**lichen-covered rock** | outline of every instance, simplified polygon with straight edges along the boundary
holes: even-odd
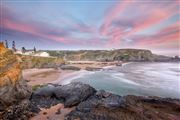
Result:
[[[3,44],[1,42],[0,45],[0,105],[2,110],[5,107],[9,106],[22,100],[30,97],[31,93],[31,89],[22,78],[21,69],[20,70],[20,65],[16,57],[11,50],[5,48]]]

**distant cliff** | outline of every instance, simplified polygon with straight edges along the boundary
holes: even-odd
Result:
[[[29,88],[24,80],[22,80],[22,76],[19,62],[18,61],[16,55],[14,55],[12,51],[8,49],[7,50],[1,42],[0,44],[0,104],[1,110],[3,106],[4,107],[11,105],[24,99],[30,96],[31,94],[31,89]]]
[[[115,60],[128,61],[152,61],[154,60],[154,56],[150,50],[136,49],[118,49],[114,50],[89,50],[71,51],[46,51],[52,56],[59,56],[64,57],[65,60],[81,60],[104,61],[111,61]]]

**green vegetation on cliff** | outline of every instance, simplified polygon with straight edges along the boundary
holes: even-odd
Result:
[[[52,57],[47,57],[31,56],[19,55],[21,61],[21,65],[22,69],[33,68],[55,68],[62,64],[66,63],[65,62],[62,58]]]
[[[88,50],[70,51],[45,51],[47,52],[51,55],[50,56],[62,57],[66,60],[81,60],[104,61],[122,60],[123,61],[152,61],[153,57],[153,55],[150,50],[136,49],[118,49],[114,50]]]

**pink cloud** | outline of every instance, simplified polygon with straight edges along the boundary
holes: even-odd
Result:
[[[139,17],[129,21],[123,18],[122,16],[119,18],[117,19],[120,19],[119,23],[114,24],[114,26],[112,26],[112,22],[116,19],[117,21],[116,17],[128,8],[129,5],[134,6],[135,4],[132,4],[132,2],[124,2],[122,3],[117,5],[110,13],[110,16],[109,13],[105,19],[106,20],[103,27],[102,32],[111,38],[107,43],[107,45],[105,46],[112,47],[121,46],[121,42],[125,41],[124,40],[124,38],[130,38],[136,33],[140,31],[142,31],[160,23],[170,18],[178,13],[177,8],[177,4],[175,3],[169,5],[165,7],[159,6],[160,5],[155,5],[153,4],[149,5],[148,2],[146,3],[139,4],[141,6],[135,9],[139,11],[139,12],[146,11],[147,11],[146,14],[143,14]],[[164,29],[155,35],[153,36],[145,36],[138,38],[142,40],[137,40],[141,42],[136,43],[141,46],[145,45],[148,46],[152,46],[155,44],[160,44],[163,42],[172,42],[173,40],[177,42],[177,41],[174,39],[178,37],[178,34],[168,35],[162,36],[163,32],[165,32],[164,34],[168,34],[167,32],[169,32],[173,30],[179,23],[174,24],[176,25]],[[129,30],[127,31],[125,30],[129,28],[123,26],[123,25],[127,25],[128,24],[132,25],[132,28]],[[136,5],[139,5],[138,4],[138,2],[136,2]],[[157,40],[152,40],[155,39]]]
[[[105,18],[105,20],[103,24],[102,29],[101,31],[102,35],[106,35],[110,27],[110,26],[114,19],[118,17],[118,15],[120,15],[125,9],[126,11],[126,8],[130,5],[131,5],[132,2],[131,1],[127,1],[125,2],[121,2],[117,3],[117,5],[112,8]]]
[[[144,31],[143,30],[148,28],[161,22],[166,20],[171,17],[179,13],[177,12],[179,11],[174,10],[177,6],[177,4],[172,4],[170,5],[162,8],[155,8],[157,7],[152,8],[147,12],[150,13],[147,18],[143,19],[139,18],[139,20],[134,20],[135,24],[134,22],[134,28],[127,34],[130,35],[140,31]]]
[[[180,41],[179,42],[180,36],[180,29],[178,25],[179,25],[179,22],[178,22],[176,23],[175,23],[165,28],[153,35],[147,36],[139,36],[139,39],[137,36],[136,40],[137,38],[137,42],[135,44],[138,46],[147,46],[153,48],[160,46],[162,47],[163,45],[165,49],[166,47],[167,49],[168,44],[170,48],[172,46],[170,45],[175,45],[177,48],[177,44],[178,45]],[[171,44],[172,43],[174,44]],[[164,46],[165,45],[167,46]]]
[[[1,12],[1,18],[2,16],[1,20],[0,27],[4,29],[4,30],[7,29],[20,32],[33,35],[34,36],[40,37],[44,39],[48,39],[64,43],[69,43],[74,41],[69,38],[67,38],[63,36],[51,34],[49,34],[47,33],[52,31],[47,31],[51,29],[50,28],[48,25],[41,23],[35,23],[23,22],[19,20],[17,20],[15,14],[16,16],[16,14],[12,12],[12,10],[6,7],[3,7],[1,6],[4,12],[2,12],[7,14],[2,14]],[[58,30],[60,34],[62,30],[59,30],[58,28]]]
[[[65,38],[57,36],[45,34],[41,33],[43,32],[38,30],[40,28],[35,28],[37,27],[30,24],[26,23],[15,22],[10,20],[5,19],[7,20],[3,20],[6,22],[3,22],[3,26],[4,28],[13,30],[26,33],[34,35],[40,37],[47,39],[50,39],[61,42],[66,43],[68,42]]]

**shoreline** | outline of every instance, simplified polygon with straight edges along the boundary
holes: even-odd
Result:
[[[80,68],[82,70],[77,71],[73,70],[66,70],[50,68],[40,68],[24,69],[22,72],[23,79],[27,81],[29,85],[33,86],[36,85],[41,85],[51,83],[56,83],[60,85],[62,85],[70,83],[74,78],[79,76],[82,73],[89,72],[87,73],[91,73],[94,71],[90,71],[86,70],[86,66],[87,67],[101,68],[102,70],[106,69],[110,69],[116,66],[114,63],[113,65],[108,63],[107,64],[103,64],[98,62],[91,62],[91,64],[87,64],[82,61],[80,63],[66,64],[68,65]],[[128,64],[126,63],[121,63],[124,64]],[[85,62],[87,62],[86,60]]]
[[[30,86],[41,85],[47,84],[49,83],[53,83],[54,80],[55,82],[58,78],[63,77],[64,77],[69,74],[73,72],[74,71],[67,70],[63,70],[57,69],[59,70],[52,68],[46,68],[40,69],[35,68],[31,69],[27,69],[23,70],[22,75],[23,75],[23,79],[27,81],[27,82]]]
[[[65,85],[77,80],[77,82],[80,77],[80,81],[88,79],[94,79],[90,84],[90,85],[94,85],[95,88],[105,89],[106,87],[99,86],[93,83],[93,81],[97,81],[99,79],[93,75],[94,73],[103,77],[101,73],[103,72],[109,78],[106,79],[111,79],[109,76],[112,74],[112,81],[117,82],[116,87],[122,84],[130,86],[126,88],[127,89],[135,89],[133,93],[137,91],[138,92],[138,89],[142,89],[139,93],[145,95],[150,95],[156,93],[162,97],[167,95],[163,91],[161,94],[161,92],[165,87],[171,91],[167,91],[168,96],[172,91],[174,91],[172,95],[169,96],[175,96],[176,92],[178,91],[173,89],[177,87],[177,81],[173,81],[171,82],[176,83],[175,85],[167,86],[170,79],[169,77],[173,77],[172,80],[178,79],[175,77],[179,74],[177,73],[169,73],[172,71],[166,71],[169,69],[165,67],[167,66],[161,65],[165,62],[156,63],[158,62],[140,62],[142,63],[136,62],[130,62],[126,63],[123,63],[121,67],[119,66],[106,66],[102,67],[102,70],[98,71],[89,71],[81,69],[80,71],[68,70],[56,70],[51,68],[45,69],[30,69],[25,73],[31,74],[31,75],[27,77],[26,75],[25,79],[26,81],[28,77],[32,79],[27,83],[32,86],[37,85],[41,85],[50,83],[55,84],[61,85]],[[91,73],[93,78],[88,78],[82,76],[87,75]],[[45,78],[42,74],[47,74],[48,70],[51,73],[46,76]],[[153,68],[157,65],[156,64],[161,66],[159,69]],[[171,72],[175,72],[180,71],[173,68],[172,67],[173,71]],[[121,89],[118,89],[120,88],[116,89],[117,93],[112,90],[112,92],[118,94],[117,91]],[[106,89],[114,89],[109,86],[107,86],[108,88]],[[167,80],[165,81],[164,81],[162,85],[161,83],[163,79]],[[157,92],[153,90],[156,89],[161,90]],[[171,76],[171,74],[177,74],[176,76]],[[112,71],[113,73],[110,72],[108,75],[108,70]],[[162,78],[163,76],[167,76],[168,77],[162,79]],[[146,68],[148,64],[149,68],[147,70]],[[161,78],[156,75],[160,74]],[[103,79],[99,81],[103,82]],[[128,94],[126,93],[120,93],[123,94]],[[148,71],[151,69],[153,71]],[[125,88],[122,87],[122,89],[125,89]],[[56,72],[51,72],[54,71]],[[33,74],[36,73],[35,75]],[[165,74],[168,73],[170,74]],[[102,85],[105,86],[107,85]],[[149,89],[152,88],[154,89]],[[152,92],[147,92],[150,91]],[[169,62],[166,65],[168,64]]]

